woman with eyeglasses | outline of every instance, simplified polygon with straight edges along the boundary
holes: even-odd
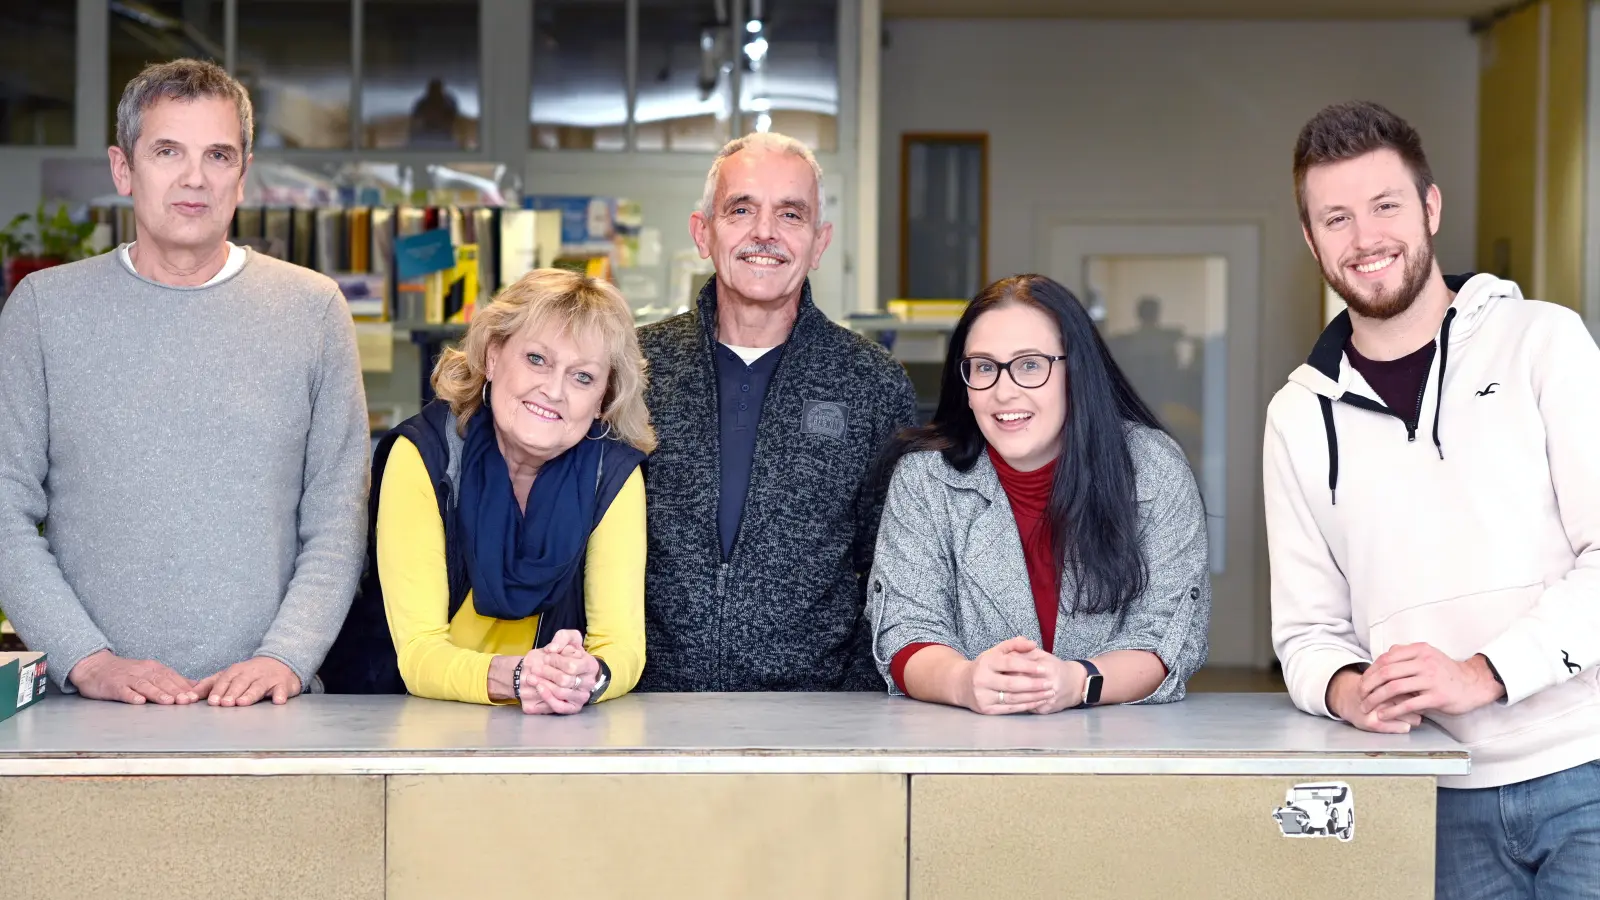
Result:
[[[1048,713],[1109,703],[1153,703],[1177,701],[1206,656],[1211,600],[1205,512],[1185,455],[1137,395],[1112,358],[1085,309],[1066,288],[1044,276],[1020,275],[991,284],[971,302],[951,335],[938,406],[930,425],[903,432],[885,453],[883,472],[892,471],[867,592],[875,660],[892,694],[968,708],[982,714]]]

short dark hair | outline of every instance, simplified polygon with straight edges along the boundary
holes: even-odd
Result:
[[[1396,152],[1411,171],[1420,198],[1426,201],[1427,190],[1435,183],[1418,133],[1408,122],[1381,105],[1365,100],[1328,106],[1315,115],[1302,129],[1295,146],[1293,170],[1296,200],[1302,225],[1309,228],[1310,223],[1304,190],[1307,173],[1314,166],[1350,160],[1377,151],[1387,149]]]

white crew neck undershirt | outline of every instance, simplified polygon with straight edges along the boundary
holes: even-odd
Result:
[[[758,348],[738,346],[724,343],[724,345],[738,356],[747,366],[751,365],[774,348],[769,347],[765,348]]]
[[[210,286],[231,277],[244,267],[246,260],[246,250],[242,247],[228,242],[228,256],[222,269],[202,286]],[[135,243],[129,243],[121,249],[121,261],[131,270],[138,272],[131,258],[131,250]]]

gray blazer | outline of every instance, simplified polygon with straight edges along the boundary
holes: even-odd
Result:
[[[952,647],[970,659],[1004,640],[1019,636],[1042,641],[1015,516],[987,454],[981,454],[969,472],[956,471],[935,450],[908,454],[898,464],[887,493],[867,595],[874,659],[892,695],[900,693],[889,673],[893,655],[914,642],[936,642]],[[1128,427],[1128,445],[1134,466],[1143,552],[1149,574],[1146,590],[1118,614],[1072,614],[1075,583],[1065,572],[1053,654],[1062,659],[1081,659],[1116,650],[1136,649],[1156,652],[1170,672],[1161,685],[1140,703],[1172,702],[1184,698],[1187,681],[1206,659],[1211,596],[1205,514],[1193,475],[1179,446],[1166,434],[1141,426]]]

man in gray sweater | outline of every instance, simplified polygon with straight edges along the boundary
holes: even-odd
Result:
[[[247,705],[268,697],[280,704],[309,686],[348,609],[363,558],[369,434],[352,318],[333,280],[233,245],[226,240],[250,159],[252,111],[245,89],[214,64],[182,60],[150,67],[129,83],[118,107],[117,145],[108,150],[117,190],[133,199],[138,240],[111,253],[32,274],[18,285],[0,315],[0,604],[28,646],[49,653],[50,674],[64,690],[113,701]]]

